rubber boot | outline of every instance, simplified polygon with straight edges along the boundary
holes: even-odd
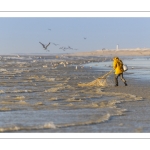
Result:
[[[125,86],[127,86],[127,84],[128,83],[124,82]]]
[[[115,84],[115,87],[119,86],[117,85],[119,84]]]

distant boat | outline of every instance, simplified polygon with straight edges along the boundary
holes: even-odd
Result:
[[[46,48],[50,45],[50,41],[47,45],[42,44],[44,43],[39,42],[43,47],[46,51],[48,49]]]

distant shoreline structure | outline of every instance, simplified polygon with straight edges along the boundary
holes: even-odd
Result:
[[[125,49],[117,49],[119,50],[113,49],[103,49],[87,52],[77,52],[72,54],[68,54],[68,56],[108,56],[112,57],[117,56],[150,56],[150,48],[133,48],[127,49],[123,48]]]
[[[144,50],[150,50],[150,48],[127,48],[119,49],[121,48],[117,49],[105,49],[95,50],[98,51],[112,51],[110,50],[115,51],[125,51],[130,50],[128,51],[132,50],[131,51]]]

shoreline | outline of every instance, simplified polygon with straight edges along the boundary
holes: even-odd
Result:
[[[51,56],[51,55],[54,56],[62,56],[60,55],[67,56],[108,56],[112,57],[117,56],[150,56],[150,48],[147,48],[143,49],[145,48],[139,49],[141,48],[137,48],[135,49],[121,49],[117,50],[115,49],[95,50],[90,51],[78,52],[77,51],[73,53],[69,52],[70,53],[19,53],[1,54],[0,55],[5,57],[6,56],[19,56],[17,55],[24,56]]]
[[[150,120],[149,118],[150,114],[150,97],[149,93],[150,89],[150,81],[146,80],[139,79],[133,78],[128,75],[129,76],[127,78],[126,73],[128,74],[128,71],[124,74],[125,79],[127,80],[128,86],[124,86],[123,82],[119,79],[119,86],[117,87],[111,86],[101,87],[103,92],[125,94],[133,96],[133,99],[137,97],[141,97],[142,100],[136,101],[128,101],[120,103],[117,104],[117,108],[125,109],[126,110],[124,114],[120,116],[112,116],[108,121],[98,124],[99,132],[97,133],[149,133],[150,131],[150,126],[149,128]],[[94,77],[101,76],[101,74],[105,74],[105,70],[98,71],[94,68],[90,68],[92,69],[85,68],[88,69],[90,73],[86,75],[90,78],[83,81],[82,79],[82,83],[87,83],[95,80],[91,77],[96,76]],[[86,61],[90,58],[96,62],[100,63],[99,59],[100,58],[92,56],[90,57],[86,56],[88,57],[82,57],[86,59]],[[111,63],[111,57],[107,55],[107,60],[104,61],[110,61]],[[103,57],[102,55],[101,60],[102,61],[105,57],[106,56]],[[123,55],[121,56],[124,56],[124,59],[129,58]],[[133,55],[131,55],[135,57],[137,56]],[[89,62],[92,63],[92,62],[93,61]]]
[[[124,115],[120,116],[113,116],[112,119],[109,120],[109,126],[106,121],[105,123],[99,125],[100,131],[102,133],[149,133],[150,131],[150,125],[149,127],[150,121],[150,93],[149,95],[150,87],[150,82],[149,80],[145,80],[133,78],[128,75],[128,77],[126,77],[126,73],[124,73],[124,76],[127,81],[128,86],[124,86],[123,82],[119,79],[119,86],[117,87],[112,86],[106,87],[104,87],[103,91],[107,93],[113,93],[130,94],[136,97],[141,97],[142,99],[143,100],[132,102],[134,101],[125,102],[118,104],[117,103],[117,108],[121,108],[126,109],[126,111]],[[123,58],[127,58],[129,57],[125,57]],[[136,57],[135,55],[132,56]],[[111,125],[111,129],[110,127]]]
[[[150,49],[146,50],[148,49],[144,50],[135,50],[137,49],[130,50],[126,50],[122,49],[124,50],[99,50],[87,52],[79,52],[68,54],[64,54],[67,56],[108,56],[112,57],[119,56],[150,56]]]
[[[47,105],[40,105],[46,103],[41,100],[49,98],[49,100],[45,102],[50,104],[48,108],[54,109],[58,104],[63,102],[69,105],[59,105],[65,108],[72,107],[74,111],[74,103],[78,104],[82,104],[82,100],[89,105],[88,107],[93,109],[93,111],[96,111],[98,106],[99,111],[97,115],[91,116],[93,121],[93,117],[96,117],[93,123],[90,123],[82,125],[73,126],[69,126],[65,128],[51,129],[43,130],[43,129],[29,131],[32,132],[50,132],[48,133],[57,132],[61,133],[65,132],[68,133],[72,131],[78,133],[86,132],[95,133],[119,133],[146,132],[150,132],[150,126],[149,128],[150,120],[149,118],[150,114],[150,98],[149,94],[150,86],[150,81],[138,80],[129,76],[128,72],[127,71],[128,76],[124,75],[124,76],[127,81],[128,85],[126,88],[120,80],[119,82],[119,87],[110,86],[92,87],[88,87],[84,88],[78,87],[77,83],[87,83],[92,81],[108,72],[107,69],[98,69],[93,66],[84,66],[84,64],[93,63],[100,63],[104,61],[110,63],[112,62],[111,57],[107,55],[107,56],[98,57],[94,56],[83,56],[79,57],[77,56],[69,57],[60,57],[57,59],[55,59],[55,55],[50,61],[46,56],[40,58],[36,58],[39,64],[33,59],[31,66],[29,61],[26,66],[31,68],[32,73],[30,76],[25,71],[24,74],[20,73],[17,75],[25,75],[23,77],[34,81],[32,82],[23,83],[26,85],[28,83],[29,91],[31,87],[35,88],[39,88],[39,94],[41,99],[39,105],[35,105],[35,109],[37,107],[42,109]],[[103,111],[103,109],[109,109],[108,114],[109,118],[104,117],[104,121],[96,123],[99,119],[100,115]],[[5,83],[7,81],[9,87],[14,85],[15,79],[18,84],[18,80],[12,76],[9,80],[7,78],[3,78],[3,73],[1,76]],[[105,105],[99,108],[101,98],[103,102],[104,101],[114,101],[115,105],[109,106]],[[8,64],[10,69],[13,61],[10,59],[2,60]],[[56,80],[50,83],[46,81],[49,79],[54,79]],[[33,67],[37,68],[33,74]],[[19,62],[16,66],[22,67]],[[142,100],[137,100],[137,98],[142,97]],[[42,78],[44,72],[45,74],[45,78]],[[129,58],[124,56],[124,60]],[[33,84],[34,83],[38,84],[38,87]],[[38,102],[34,98],[33,102]],[[46,93],[43,94],[43,88]],[[21,130],[15,132],[23,132]],[[49,97],[53,98],[50,101]],[[111,80],[113,81],[113,74]],[[17,72],[14,70],[15,74]],[[114,95],[119,95],[117,97]],[[89,113],[91,110],[89,108]],[[54,90],[53,92],[50,90]],[[21,95],[24,93],[20,93]],[[38,113],[40,114],[40,110]],[[99,105],[92,105],[97,104]],[[20,76],[17,77],[20,78]]]

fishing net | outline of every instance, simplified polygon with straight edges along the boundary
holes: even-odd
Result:
[[[111,71],[100,77],[91,82],[85,83],[80,83],[77,85],[83,87],[88,86],[107,86],[108,85],[108,81],[107,78],[113,71],[112,69]],[[111,82],[111,84],[112,84],[112,83]]]

